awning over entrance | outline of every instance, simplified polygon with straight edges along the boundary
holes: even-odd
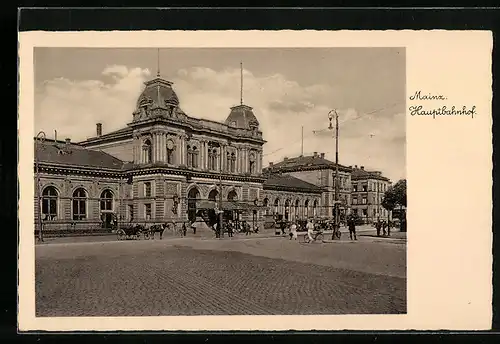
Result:
[[[250,203],[239,201],[223,201],[222,204],[223,210],[236,211],[246,211],[261,210],[265,210],[269,207],[259,206]],[[215,209],[219,208],[219,202],[210,200],[198,200],[195,206],[199,209]]]

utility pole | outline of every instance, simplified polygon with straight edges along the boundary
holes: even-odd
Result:
[[[339,228],[339,194],[338,171],[338,141],[339,131],[338,118],[338,114],[336,110],[331,110],[328,115],[330,121],[329,130],[333,129],[332,122],[333,117],[332,113],[336,114],[335,115],[335,166],[334,189],[334,203],[335,217],[334,221],[335,225],[334,231],[332,234],[332,240],[335,239],[335,233]]]
[[[301,156],[303,156],[304,152],[304,128],[302,125],[302,131],[301,135],[302,133],[301,140]]]
[[[39,158],[38,153],[39,149],[39,144],[43,144],[45,140],[46,136],[44,132],[40,131],[36,136],[36,140],[40,142],[36,146],[35,159],[35,163],[36,167],[35,168],[36,178],[37,196],[38,194],[37,201],[37,206],[38,214],[37,218],[38,236],[38,240],[43,243],[42,222],[42,208],[41,204],[42,200],[40,180],[39,163]],[[49,206],[50,208],[50,203]]]
[[[223,199],[222,195],[223,191],[222,184],[222,172],[223,166],[222,161],[223,157],[222,150],[222,145],[220,145],[220,161],[219,182],[219,225],[220,237],[218,238],[223,238],[223,204],[222,206]]]

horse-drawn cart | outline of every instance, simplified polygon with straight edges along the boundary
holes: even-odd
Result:
[[[118,240],[124,240],[131,239],[138,240],[143,236],[145,240],[149,239],[150,234],[149,230],[146,230],[143,225],[138,224],[137,225],[133,225],[119,228],[116,233],[117,233]]]

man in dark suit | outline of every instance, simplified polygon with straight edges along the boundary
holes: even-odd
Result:
[[[356,234],[355,221],[354,217],[353,216],[349,216],[349,218],[347,222],[350,235],[350,238],[352,241],[354,236],[354,240],[357,240]]]

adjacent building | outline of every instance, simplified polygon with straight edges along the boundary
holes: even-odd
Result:
[[[263,172],[268,175],[274,175],[278,174],[291,176],[316,186],[321,192],[321,200],[318,205],[317,216],[326,218],[330,218],[334,216],[335,191],[335,163],[325,158],[325,153],[319,153],[315,152],[313,155],[305,156],[301,156],[290,158],[286,157],[280,162],[276,163],[270,162],[269,166]],[[350,204],[351,192],[351,168],[338,164],[338,170],[340,211],[341,219],[347,212]]]
[[[366,223],[371,223],[379,219],[387,219],[390,214],[387,210],[383,208],[382,203],[385,192],[387,191],[391,184],[390,180],[382,175],[381,171],[371,171],[365,170],[364,166],[358,167],[356,164],[352,169],[351,175],[352,191],[351,195],[352,205],[351,203],[352,212],[358,215]]]

